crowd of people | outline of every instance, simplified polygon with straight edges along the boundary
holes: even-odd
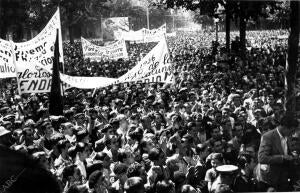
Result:
[[[299,165],[299,124],[295,118],[284,114],[284,78],[287,46],[285,41],[272,38],[282,33],[277,31],[248,32],[254,42],[248,44],[245,62],[240,58],[238,49],[232,49],[229,54],[222,46],[226,37],[220,36],[221,45],[214,54],[211,47],[214,33],[197,34],[189,33],[177,33],[176,37],[167,38],[172,61],[175,66],[174,74],[175,84],[150,83],[144,84],[127,83],[101,88],[95,91],[72,88],[64,92],[64,116],[50,116],[48,110],[49,98],[47,94],[18,95],[15,82],[10,80],[10,84],[2,85],[0,105],[0,144],[32,157],[37,166],[54,175],[60,192],[71,193],[83,192],[104,193],[207,193],[273,191],[291,191],[296,189],[300,180]],[[93,62],[83,59],[80,42],[73,45],[64,42],[65,74],[77,76],[92,76],[119,77],[129,70],[154,47],[156,43],[144,44],[127,43],[129,60]],[[25,185],[20,187],[19,192],[24,190]],[[16,188],[13,183],[8,189]],[[43,186],[42,182],[34,186]]]

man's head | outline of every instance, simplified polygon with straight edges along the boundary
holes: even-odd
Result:
[[[175,187],[174,183],[171,182],[173,181],[168,180],[170,181],[166,181],[165,180],[157,182],[156,187],[156,193],[175,193]]]
[[[97,170],[93,172],[89,177],[88,183],[90,188],[93,189],[95,189],[97,193],[100,192],[98,193],[105,191],[106,186],[107,188],[108,182],[107,184],[104,174],[99,170]]]
[[[211,165],[214,169],[215,168],[223,164],[223,157],[221,153],[213,153],[211,157]]]
[[[234,128],[235,135],[237,138],[241,138],[242,137],[244,132],[243,129],[243,125],[241,123],[237,122],[236,121]]]
[[[139,163],[132,163],[128,168],[127,172],[127,176],[128,178],[133,177],[141,177],[143,179],[143,183],[147,184],[147,174],[144,167]]]
[[[220,128],[216,126],[212,128],[211,135],[213,139],[216,139],[220,137]]]
[[[213,144],[212,142],[213,146],[213,151],[217,153],[222,153],[224,150],[224,145],[222,140],[220,139],[216,139],[218,140],[213,140]]]
[[[132,177],[127,179],[124,185],[124,190],[125,188],[126,193],[144,193],[145,190],[144,185],[142,178],[138,177]]]
[[[122,163],[117,163],[114,168],[113,171],[116,174],[117,178],[124,182],[125,182],[127,178],[127,174],[128,166],[126,164]]]
[[[89,148],[87,144],[80,142],[76,145],[76,151],[78,156],[81,161],[85,160],[88,156],[89,152]]]
[[[62,174],[62,178],[63,182],[65,182],[66,184],[67,181],[70,182],[80,181],[81,172],[80,171],[77,167],[76,165],[68,165],[70,166],[66,166],[63,170]]]
[[[293,117],[295,116],[289,115],[284,115],[280,120],[280,128],[279,126],[280,131],[282,134],[282,135],[286,136],[290,136],[294,133],[295,133],[296,128],[298,128],[299,124],[298,120]]]

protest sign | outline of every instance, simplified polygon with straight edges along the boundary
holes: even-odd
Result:
[[[10,42],[5,40],[0,39],[0,79],[3,78],[4,78],[16,77],[15,64],[14,66],[13,57],[12,48]]]
[[[124,32],[128,32],[129,30],[129,22],[128,17],[115,17],[111,18],[107,18],[103,20],[102,20],[103,38],[105,41],[120,40],[122,37],[122,33]]]
[[[125,42],[124,40],[120,40],[115,42],[115,43],[105,46],[98,46],[94,44],[83,38],[81,38],[82,44],[83,55],[85,59],[90,59],[91,61],[95,61],[108,60],[106,59],[112,60],[116,60],[120,58],[126,59],[127,57],[128,59],[128,55]]]
[[[173,66],[170,60],[170,56],[168,50],[167,44],[164,36],[159,43],[140,61],[137,65],[128,72],[119,78],[116,82],[117,83],[132,82],[155,82],[172,83],[173,79]]]
[[[58,9],[46,26],[37,36],[30,40],[26,42],[18,43],[12,43],[13,48],[13,52],[15,63],[17,75],[18,85],[20,93],[38,93],[49,92],[51,87],[51,75],[45,68],[50,70],[53,65],[54,45],[56,38],[57,30],[59,34],[59,40],[60,57],[60,61],[63,62],[62,49],[61,33],[60,14]],[[39,65],[43,65],[42,69]]]
[[[153,42],[159,42],[166,33],[166,24],[165,24],[160,27],[156,29],[149,30],[147,29],[143,29],[144,43]]]

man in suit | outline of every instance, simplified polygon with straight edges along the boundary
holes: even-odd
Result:
[[[274,187],[278,191],[291,191],[290,181],[294,179],[293,178],[292,169],[297,158],[292,156],[291,152],[289,150],[289,138],[295,131],[299,124],[297,120],[290,116],[285,115],[281,118],[279,126],[272,130],[267,132],[262,136],[258,154],[259,170],[259,180],[266,183],[270,186]]]

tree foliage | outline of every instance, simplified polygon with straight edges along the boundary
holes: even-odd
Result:
[[[130,21],[133,25],[135,30],[145,27],[146,21],[146,11],[145,7],[135,5],[134,1],[141,1],[139,0],[0,0],[0,34],[1,38],[5,39],[8,32],[12,32],[16,34],[14,40],[18,41],[23,39],[28,33],[30,34],[31,30],[40,31],[45,26],[56,10],[58,6],[60,6],[62,27],[64,33],[67,30],[71,40],[73,41],[74,36],[79,37],[88,28],[93,26],[95,27],[99,27],[101,18],[114,17],[129,17]],[[166,10],[149,7],[150,21],[154,28],[162,24],[165,15],[170,13]],[[148,0],[143,0],[149,4]],[[31,38],[28,35],[27,38]]]

